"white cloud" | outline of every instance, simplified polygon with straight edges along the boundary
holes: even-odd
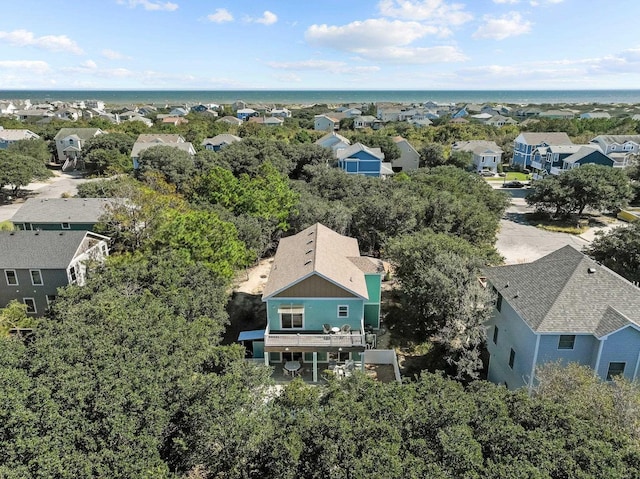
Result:
[[[18,60],[16,61],[0,61],[0,68],[10,70],[14,72],[23,71],[31,73],[43,74],[49,72],[50,68],[48,64],[43,61],[38,61]]]
[[[559,4],[563,2],[564,0],[532,0],[529,2],[532,7],[536,7],[545,5],[554,4]]]
[[[134,8],[138,6],[142,6],[145,10],[150,11],[174,11],[178,9],[179,5],[171,2],[161,2],[154,0],[118,0],[118,4],[127,5],[131,8]]]
[[[523,19],[519,13],[515,12],[511,12],[499,17],[494,17],[487,15],[483,17],[484,24],[481,25],[473,35],[474,38],[488,38],[498,40],[503,40],[510,37],[525,34],[531,32],[532,23]]]
[[[207,17],[208,20],[215,23],[219,23],[230,22],[234,19],[232,14],[226,9],[222,8],[217,8],[214,14],[209,14]]]
[[[493,0],[494,3],[499,4],[515,4],[519,3],[519,0]]]
[[[277,15],[269,11],[265,11],[262,17],[255,19],[251,19],[250,21],[255,23],[259,23],[265,25],[270,25],[275,24],[278,20],[278,19]]]
[[[365,49],[374,49],[406,45],[429,34],[437,34],[437,29],[432,26],[424,25],[418,22],[391,21],[383,19],[370,19],[363,21],[356,21],[343,26],[313,25],[309,27],[305,33],[305,37],[308,42],[315,45],[333,48],[339,50],[353,51]]]
[[[87,60],[82,64],[85,68],[89,69],[93,69],[91,70],[97,69],[97,64],[92,60]]]
[[[126,56],[119,52],[109,49],[103,49],[101,53],[103,57],[112,60],[131,59],[131,57]]]
[[[415,64],[445,63],[466,61],[468,59],[458,48],[451,46],[436,46],[432,47],[417,47],[413,48],[395,47],[389,47],[378,49],[374,49],[358,52],[364,57],[370,60],[384,61],[390,63]]]
[[[417,21],[424,21],[433,24],[439,25],[446,28],[463,24],[469,21],[473,18],[472,14],[464,10],[464,4],[448,3],[443,0],[381,0],[378,5],[378,9],[383,16]]]
[[[84,52],[76,43],[65,35],[48,35],[37,37],[31,32],[21,29],[10,32],[0,31],[0,41],[4,41],[14,46],[30,46],[56,52],[67,51],[78,55]]]
[[[293,71],[324,71],[332,73],[372,73],[380,70],[380,68],[376,66],[360,66],[346,63],[346,62],[322,60],[305,60],[307,61],[291,62],[270,62],[266,64],[275,69]]]

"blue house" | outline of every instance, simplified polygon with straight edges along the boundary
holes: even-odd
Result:
[[[360,143],[356,143],[342,150],[337,151],[338,167],[351,174],[380,177],[383,171],[383,165],[384,155],[379,148],[370,148],[365,146]]]
[[[566,246],[531,263],[495,267],[485,270],[487,288],[492,286],[497,296],[493,318],[487,323],[487,345],[490,356],[488,378],[492,382],[504,384],[509,388],[534,387],[536,382],[536,368],[550,362],[577,363],[591,367],[600,378],[607,380],[618,374],[632,381],[638,377],[640,362],[640,289],[614,272],[599,264],[570,246]]]
[[[542,169],[539,157],[537,160],[534,156],[534,151],[541,146],[562,145],[572,145],[572,142],[566,133],[562,132],[543,132],[539,133],[531,132],[523,132],[514,139],[514,147],[513,156],[511,161],[511,165],[518,166],[522,168],[527,168],[531,166],[535,169]]]
[[[266,365],[283,363],[287,361],[298,361],[311,369],[314,382],[318,380],[318,372],[327,369],[329,362],[361,361],[363,352],[372,345],[373,331],[380,328],[380,313],[381,281],[384,270],[381,260],[360,256],[357,240],[339,234],[317,223],[295,235],[281,239],[261,298],[266,303],[267,325],[264,332],[242,332],[239,340],[252,342],[253,358],[263,358]]]

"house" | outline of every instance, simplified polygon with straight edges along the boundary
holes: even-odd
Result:
[[[543,111],[539,113],[538,117],[542,118],[555,119],[571,119],[575,117],[575,112],[568,110],[546,110],[548,111]]]
[[[494,141],[476,140],[464,141],[457,142],[452,145],[452,152],[459,151],[471,152],[474,172],[490,171],[497,174],[497,167],[502,161],[502,155],[503,151]]]
[[[170,146],[184,151],[193,156],[196,152],[193,146],[190,142],[185,142],[184,138],[177,134],[140,134],[134,144],[130,155],[132,159],[134,169],[138,170],[139,166],[138,160],[139,160],[140,153],[154,146]]]
[[[350,174],[356,174],[379,177],[382,175],[382,164],[384,159],[384,155],[380,148],[370,148],[365,146],[360,143],[356,143],[344,149],[337,152],[338,167]]]
[[[27,129],[5,129],[0,126],[0,149],[7,149],[9,145],[17,141],[31,139],[40,139],[39,135]]]
[[[570,145],[560,145],[540,146],[533,151],[531,164],[532,172],[532,178],[535,180],[544,178],[547,175],[556,175],[560,173],[563,168],[563,160],[577,152],[586,145],[578,145],[572,144]]]
[[[238,126],[242,125],[243,124],[243,120],[241,120],[235,117],[231,116],[225,116],[219,119],[219,121],[221,121],[231,125]]]
[[[340,123],[340,119],[334,116],[330,116],[322,114],[320,115],[314,115],[314,130],[319,131],[334,131],[339,129]]]
[[[488,380],[505,385],[510,389],[535,386],[536,368],[550,362],[577,363],[591,367],[600,378],[607,381],[617,374],[634,381],[638,376],[640,352],[640,288],[570,246],[566,246],[531,263],[492,267],[485,270],[486,284],[495,290],[497,297],[494,313],[487,325],[487,342],[489,354]]]
[[[27,305],[27,314],[35,316],[43,315],[57,295],[57,289],[70,284],[84,285],[86,274],[86,261],[102,261],[108,254],[108,238],[92,232],[84,231],[13,231],[9,232],[0,232],[0,267],[3,276],[0,280],[0,307],[4,307],[12,300],[17,300]]]
[[[356,239],[343,236],[320,224],[316,223],[297,234],[280,240],[262,298],[266,304],[267,322],[262,341],[253,341],[253,358],[263,358],[266,365],[281,363],[288,360],[297,360],[311,368],[314,383],[318,381],[320,372],[328,368],[332,361],[360,361],[363,367],[362,355],[371,344],[370,333],[380,328],[380,311],[381,281],[384,270],[382,262],[377,259],[361,256]]]
[[[579,118],[582,119],[610,119],[611,115],[607,112],[601,111],[594,111],[592,112],[587,112],[580,114]]]
[[[599,149],[588,146],[582,146],[577,152],[563,159],[562,171],[564,171],[588,164],[596,164],[605,166],[614,167],[615,161],[611,158],[600,151]]]
[[[283,118],[278,117],[256,116],[248,118],[248,122],[261,124],[261,125],[273,127],[274,126],[282,126],[284,122]]]
[[[98,222],[100,218],[106,211],[106,207],[114,199],[100,198],[28,198],[16,212],[10,220],[18,230],[74,230],[91,231]]]
[[[562,132],[542,132],[538,133],[530,132],[523,132],[514,139],[514,150],[511,165],[525,168],[532,167],[539,169],[543,168],[538,160],[536,166],[532,165],[533,155],[534,150],[541,146],[560,145],[572,145],[572,142],[566,133]]]
[[[247,121],[250,117],[259,115],[257,114],[259,113],[255,110],[250,108],[243,108],[236,111],[237,118],[243,121]]]
[[[369,115],[362,116],[356,117],[355,116],[353,125],[354,129],[359,129],[366,128],[379,129],[382,125],[382,121],[373,116]]]
[[[186,124],[189,122],[187,119],[180,116],[164,116],[161,118],[159,114],[158,116],[158,120],[159,118],[161,124],[166,125],[168,124],[176,126],[184,124]]]
[[[152,127],[153,125],[153,121],[148,118],[145,117],[138,114],[134,114],[129,116],[123,121],[127,121],[132,122],[137,121],[141,122],[147,126],[148,127]]]
[[[231,134],[220,134],[211,138],[207,138],[201,142],[201,146],[204,146],[205,149],[213,151],[218,151],[223,148],[233,143],[243,140],[239,137]]]
[[[316,141],[315,144],[326,148],[329,148],[333,151],[334,157],[338,158],[338,153],[346,148],[351,145],[351,141],[345,137],[333,131],[328,133]]]
[[[628,166],[631,162],[632,155],[636,155],[640,153],[640,135],[598,135],[589,142],[595,145],[605,154],[614,160],[614,167],[623,167]]]
[[[518,123],[514,119],[500,115],[495,115],[487,119],[484,123],[488,125],[494,126],[499,128],[508,125],[515,125]]]
[[[65,120],[76,121],[81,117],[81,111],[77,109],[73,108],[63,108],[54,112],[54,116],[59,119]]]
[[[71,169],[80,166],[78,162],[82,160],[82,149],[86,141],[99,135],[104,133],[100,128],[61,128],[54,138],[56,146],[58,164],[63,164],[62,169]]]
[[[280,108],[275,108],[270,111],[270,113],[272,117],[285,118],[290,118],[292,114],[291,111],[284,107]]]
[[[104,101],[98,100],[86,100],[85,103],[86,108],[90,108],[103,111],[105,110],[105,105]]]
[[[398,147],[401,153],[400,157],[392,161],[392,170],[395,172],[416,170],[419,166],[420,155],[410,143],[404,138],[400,136],[396,136],[392,140]]]

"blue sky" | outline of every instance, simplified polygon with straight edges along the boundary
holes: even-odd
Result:
[[[0,33],[0,89],[200,89],[207,90],[268,89],[426,90],[525,89],[640,89],[640,38],[636,26],[640,13],[640,2],[634,0],[225,0],[16,0],[4,5]]]

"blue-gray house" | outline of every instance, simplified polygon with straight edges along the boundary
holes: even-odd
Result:
[[[532,167],[535,169],[543,169],[540,163],[540,159],[535,157],[534,153],[538,147],[556,145],[572,145],[572,142],[566,133],[562,132],[521,132],[514,140],[513,156],[511,162],[511,166],[518,166],[522,168],[527,168]]]
[[[385,172],[383,168],[384,153],[378,148],[370,148],[359,143],[354,144],[336,152],[338,160],[338,167],[351,174],[356,174],[379,177]]]
[[[535,385],[536,368],[548,362],[572,362],[590,366],[604,381],[620,374],[631,381],[638,377],[640,364],[640,288],[570,246],[566,246],[531,263],[493,267],[485,270],[487,288],[492,286],[497,296],[494,315],[487,325],[487,344],[490,355],[488,377],[490,381],[515,389],[525,386],[530,388]]]

